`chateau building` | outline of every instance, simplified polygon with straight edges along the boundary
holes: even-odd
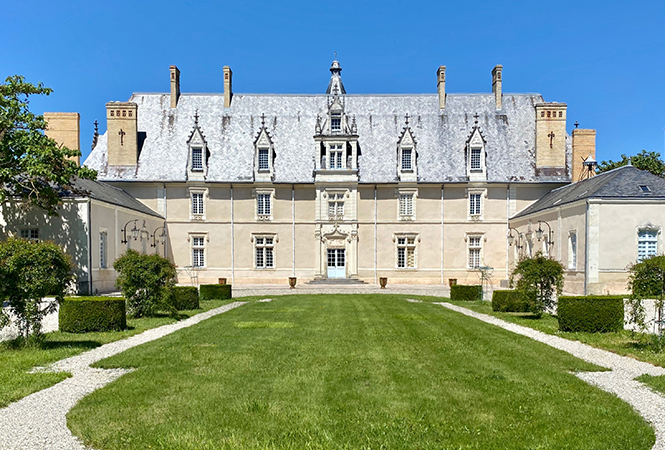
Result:
[[[321,95],[245,94],[232,92],[232,70],[224,67],[222,94],[192,94],[180,92],[180,71],[170,66],[170,93],[134,93],[128,101],[107,103],[107,132],[99,136],[85,164],[99,172],[99,179],[127,192],[165,219],[168,237],[164,252],[180,267],[197,266],[200,282],[215,282],[222,276],[235,283],[284,283],[292,275],[303,281],[325,278],[350,278],[374,283],[380,277],[388,277],[391,283],[478,283],[478,267],[492,267],[495,285],[507,279],[515,253],[506,237],[511,233],[509,219],[551,191],[578,179],[581,159],[595,155],[595,131],[578,129],[571,137],[566,133],[566,104],[546,101],[538,94],[508,94],[502,92],[502,65],[492,70],[492,94],[446,94],[446,66],[436,70],[436,94],[366,95],[348,93],[342,81],[340,63],[334,60],[327,89]]]

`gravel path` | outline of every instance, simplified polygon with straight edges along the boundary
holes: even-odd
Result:
[[[660,367],[589,346],[578,341],[573,341],[543,333],[530,328],[507,322],[492,316],[480,313],[448,303],[435,303],[447,308],[546,344],[569,353],[586,361],[612,370],[605,372],[585,372],[575,374],[581,379],[606,391],[614,394],[629,404],[653,426],[656,434],[656,441],[651,450],[665,450],[665,398],[634,379],[643,374],[647,374],[656,376],[665,375],[665,368]]]
[[[85,448],[78,438],[74,437],[66,426],[66,414],[81,398],[115,380],[129,371],[122,369],[107,370],[90,368],[89,365],[144,343],[155,340],[181,329],[191,326],[209,318],[245,304],[247,302],[235,302],[194,316],[182,321],[152,329],[126,339],[106,344],[89,351],[57,362],[42,370],[71,372],[73,376],[51,387],[35,393],[0,410],[0,449],[7,450],[81,450]]]

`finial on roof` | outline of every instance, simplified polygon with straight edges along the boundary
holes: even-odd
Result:
[[[98,140],[99,133],[98,130],[98,122],[99,121],[95,120],[94,125],[94,129],[93,140],[91,148],[93,149],[96,147]]]
[[[477,112],[474,116],[475,121],[474,122],[477,127],[478,124],[478,120],[479,116]]]
[[[632,157],[629,157],[628,160],[628,164],[626,165],[631,166],[632,166]]]
[[[195,117],[194,115],[195,121],[195,126],[198,126],[199,115],[198,114],[198,109],[196,109],[195,112]]]
[[[354,115],[352,119],[351,131],[353,134],[357,133],[357,127],[356,120],[356,116]]]
[[[331,78],[327,89],[325,93],[329,95],[334,93],[336,86],[337,95],[342,94],[346,94],[344,86],[341,79],[341,73],[342,69],[338,60],[336,52],[335,53],[335,59],[332,63],[330,69],[331,74]]]
[[[577,120],[574,124],[576,130],[579,126],[579,124]]]
[[[405,120],[407,127],[409,123],[409,116],[408,111],[405,116]]]
[[[265,115],[263,112],[261,116],[261,121],[262,127],[265,127]]]
[[[317,114],[315,130],[317,134],[321,134],[322,129],[321,128],[321,117],[318,115]]]

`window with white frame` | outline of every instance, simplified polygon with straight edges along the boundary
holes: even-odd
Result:
[[[568,245],[568,270],[577,270],[577,235],[575,231],[569,232]]]
[[[331,131],[333,132],[337,132],[341,131],[341,113],[332,113],[331,116]]]
[[[657,242],[658,230],[643,229],[638,231],[638,256],[637,260],[640,262],[649,257],[653,256],[657,254]]]
[[[257,193],[257,216],[265,218],[270,217],[271,213],[271,193]]]
[[[191,192],[191,207],[192,205],[191,211],[193,216],[203,216],[204,212],[204,192]]]
[[[343,218],[344,214],[344,201],[345,193],[328,193],[328,216],[331,218]]]
[[[399,193],[399,212],[400,218],[413,218],[414,212],[413,204],[414,202],[414,193]]]
[[[102,270],[107,268],[107,238],[108,234],[106,230],[102,230],[99,234],[99,245],[100,243],[99,252],[99,262],[100,260],[99,266]]]
[[[274,259],[274,242],[275,238],[272,236],[255,236],[254,240],[255,242],[255,260],[256,268],[258,269],[275,268]]]
[[[205,267],[205,236],[191,236],[192,258],[192,267]]]
[[[258,151],[258,170],[261,171],[269,171],[270,169],[269,154],[269,149],[267,148],[260,148]]]
[[[482,236],[468,236],[468,269],[478,269],[481,265],[482,240]]]
[[[480,148],[471,148],[470,153],[470,169],[473,171],[478,171],[482,170],[481,151],[483,150]]]
[[[192,156],[191,160],[192,162],[191,171],[203,171],[203,148],[197,147],[193,147],[191,151],[192,152]]]
[[[329,169],[341,169],[345,168],[344,165],[345,162],[343,146],[342,144],[330,144],[330,150]]]
[[[481,216],[481,209],[482,193],[469,193],[469,214],[472,216]]]
[[[396,242],[397,256],[397,268],[407,269],[412,268],[416,268],[416,236],[406,235],[401,236],[397,236]]]
[[[21,229],[20,232],[20,237],[23,239],[32,240],[30,241],[35,241],[39,240],[39,230],[36,228],[32,228],[30,229]]]
[[[408,171],[413,170],[412,159],[412,149],[408,148],[403,148],[402,150],[401,169],[403,171]]]

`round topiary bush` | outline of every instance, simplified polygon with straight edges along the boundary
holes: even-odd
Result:
[[[60,305],[58,320],[59,320],[59,330],[65,332],[78,333],[98,331],[108,331],[121,330],[127,328],[126,321],[126,312],[125,299],[113,297],[72,297],[63,299]]]

